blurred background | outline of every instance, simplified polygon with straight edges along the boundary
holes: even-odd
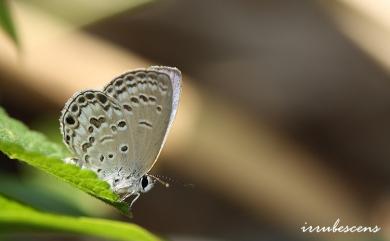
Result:
[[[20,119],[33,129],[43,132],[53,140],[61,142],[58,119],[65,102],[76,90],[101,87],[116,75],[129,69],[158,64],[178,67],[184,73],[182,99],[175,124],[160,158],[151,173],[171,178],[171,188],[157,187],[140,198],[134,209],[134,222],[170,240],[185,241],[238,240],[242,241],[269,240],[306,240],[317,239],[390,240],[390,210],[390,44],[390,2],[385,0],[284,1],[184,0],[145,0],[87,1],[16,0],[9,1],[20,45],[20,51],[4,32],[0,31],[0,103],[12,117]],[[0,192],[42,210],[73,215],[84,215],[129,221],[112,208],[47,175],[0,155]],[[375,234],[304,234],[300,229],[304,224],[332,226],[339,217],[341,225],[381,226],[382,230]],[[86,237],[51,233],[29,235],[29,240],[94,240]],[[25,234],[14,234],[9,240],[25,239]]]

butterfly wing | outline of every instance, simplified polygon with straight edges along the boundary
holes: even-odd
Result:
[[[175,68],[154,66],[147,69],[138,69],[122,74],[110,82],[104,89],[104,93],[117,100],[123,110],[126,121],[130,127],[128,134],[129,143],[131,143],[129,160],[121,160],[123,166],[133,165],[136,176],[141,176],[147,173],[153,166],[165,142],[166,137],[174,119],[177,109],[180,96],[180,90],[181,74],[179,70]]]
[[[95,171],[102,179],[107,180],[111,184],[121,176],[121,172],[125,171],[121,165],[124,160],[128,160],[131,155],[130,149],[134,145],[128,140],[129,126],[126,117],[119,103],[113,98],[100,91],[88,90],[76,93],[66,104],[64,108],[60,119],[61,127],[61,131],[65,143],[68,147],[78,158],[77,163],[84,168]],[[127,165],[126,173],[130,174],[134,167]]]

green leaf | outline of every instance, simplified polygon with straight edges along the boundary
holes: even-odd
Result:
[[[17,46],[18,44],[18,40],[15,27],[12,20],[10,10],[8,4],[6,0],[0,0],[0,26],[9,36],[15,43]]]
[[[134,224],[84,217],[73,217],[40,212],[31,208],[5,198],[0,195],[0,233],[9,233],[16,230],[19,234],[20,231],[44,231],[46,230],[63,232],[93,236],[112,240],[131,241],[159,241],[160,239],[142,228]]]
[[[4,110],[0,107],[0,150],[12,159],[18,159],[55,176],[102,200],[107,203],[113,205],[124,213],[129,215],[129,208],[127,204],[119,201],[119,196],[112,192],[108,183],[99,179],[94,172],[87,170],[83,170],[74,165],[66,164],[62,161],[64,158],[70,156],[64,145],[59,145],[50,141],[43,135],[37,132],[30,130],[22,123],[9,117]]]

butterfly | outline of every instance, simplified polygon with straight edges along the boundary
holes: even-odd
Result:
[[[130,208],[141,194],[150,190],[158,178],[148,174],[156,161],[166,140],[168,132],[171,127],[177,111],[181,92],[181,73],[177,68],[161,66],[152,66],[145,69],[135,69],[122,74],[112,80],[104,87],[103,91],[95,90],[86,90],[75,93],[66,103],[61,113],[60,122],[60,128],[64,142],[74,156],[71,161],[82,168],[92,170],[103,180],[107,181],[114,192],[120,196],[122,201],[133,195],[136,196],[130,204]]]

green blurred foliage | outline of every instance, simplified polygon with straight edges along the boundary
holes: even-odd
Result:
[[[134,224],[120,222],[101,219],[82,217],[72,217],[41,212],[11,200],[0,195],[0,234],[4,233],[21,232],[30,232],[46,230],[56,231],[77,234],[86,235],[104,238],[112,240],[131,241],[156,241],[161,240],[149,232]]]
[[[10,10],[8,2],[5,0],[0,0],[0,28],[4,30],[8,35],[15,43],[17,45],[19,45],[19,42],[13,20],[12,19]]]

